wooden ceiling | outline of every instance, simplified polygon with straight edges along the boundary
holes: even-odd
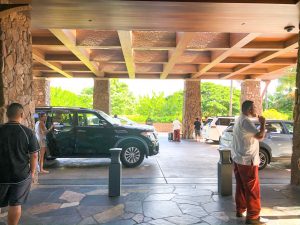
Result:
[[[103,79],[110,78],[142,78],[165,79],[243,79],[256,78],[266,80],[274,79],[282,75],[284,70],[296,64],[298,43],[299,5],[298,1],[288,0],[227,1],[223,0],[209,1],[105,1],[91,0],[87,1],[77,0],[32,0],[32,22],[34,73],[35,77],[87,77]],[[296,26],[291,32],[287,32],[284,28],[290,25]]]
[[[38,77],[64,77],[121,78],[188,79],[236,79],[259,78],[266,80],[275,78],[281,75],[283,70],[296,63],[298,42],[298,35],[293,33],[271,34],[243,33],[183,32],[151,31],[114,31],[92,30],[70,30],[52,29],[48,30],[32,29],[33,41],[34,74]]]

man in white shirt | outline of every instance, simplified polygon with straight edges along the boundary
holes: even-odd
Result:
[[[236,181],[236,192],[235,199],[236,203],[237,217],[242,217],[247,210],[246,224],[266,224],[267,220],[259,216],[261,208],[260,199],[260,188],[258,172],[258,167],[260,162],[259,153],[259,140],[263,140],[265,133],[265,118],[261,116],[257,116],[260,123],[260,130],[257,130],[254,124],[250,119],[252,117],[257,117],[255,107],[253,101],[246,100],[242,105],[242,113],[235,123],[233,130],[233,141],[232,158],[234,162],[234,170]]]
[[[180,142],[180,132],[181,124],[179,120],[177,119],[173,121],[173,127],[174,137],[174,141],[176,141]]]

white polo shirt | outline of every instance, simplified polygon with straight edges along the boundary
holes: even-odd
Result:
[[[173,130],[179,130],[181,127],[181,122],[180,124],[179,120],[175,120],[174,122],[173,120]]]
[[[233,140],[232,157],[233,161],[237,163],[237,164],[258,166],[260,162],[259,153],[259,142],[254,136],[259,132],[256,128],[254,124],[246,115],[242,114],[236,121],[233,130]]]

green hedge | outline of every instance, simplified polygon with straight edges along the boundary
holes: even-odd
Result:
[[[275,119],[286,120],[290,119],[289,116],[289,115],[282,113],[279,112],[275,109],[267,109],[269,110],[265,110],[263,113],[263,116],[267,119]]]
[[[161,117],[157,116],[153,116],[155,117],[150,118],[153,122],[154,123],[170,123],[174,121],[177,117],[180,121],[182,118],[178,116],[165,116]],[[131,120],[138,123],[146,123],[146,122],[148,118],[147,116],[137,115],[123,115],[125,116]]]

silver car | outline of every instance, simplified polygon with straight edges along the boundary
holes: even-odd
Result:
[[[292,153],[293,124],[293,121],[277,120],[266,120],[266,134],[264,139],[259,143],[260,147],[260,151],[259,154],[260,158],[260,162],[259,169],[264,169],[271,161],[286,160],[290,160]],[[233,132],[233,128],[234,124],[232,122],[226,129],[223,133],[220,139],[220,148],[227,148],[232,149]],[[259,130],[259,124],[256,124],[256,125]]]

